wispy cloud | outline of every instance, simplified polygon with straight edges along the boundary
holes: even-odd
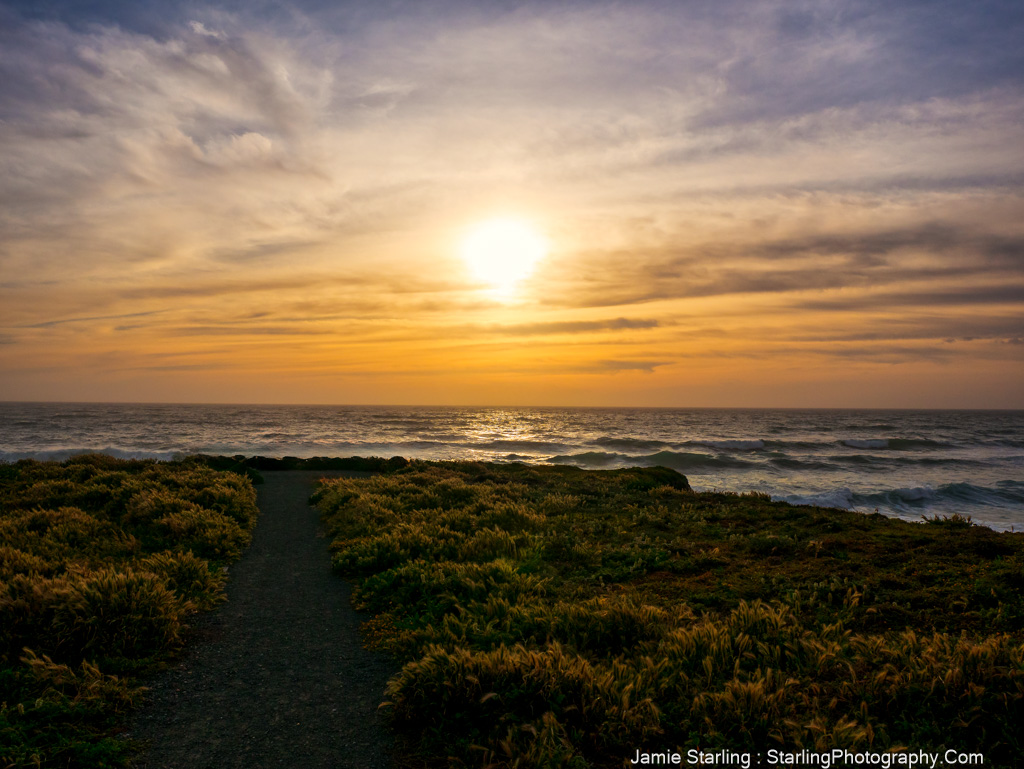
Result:
[[[492,326],[486,327],[485,332],[513,336],[555,335],[560,334],[579,334],[603,331],[612,331],[646,329],[659,327],[660,323],[657,319],[641,319],[615,318],[604,320],[548,322],[542,323],[515,324],[504,326]]]
[[[124,371],[154,346],[177,351],[168,371],[187,375],[215,341],[225,361],[262,349],[280,358],[279,368],[327,378],[339,359],[353,372],[388,372],[387,358],[404,360],[403,376],[484,376],[500,369],[573,377],[620,372],[601,381],[656,381],[666,394],[689,377],[722,375],[715,361],[824,359],[947,366],[1005,359],[997,377],[1014,390],[1024,299],[1024,12],[1018,4],[987,0],[936,9],[930,3],[740,1],[503,4],[450,0],[380,4],[326,4],[313,0],[268,6],[9,2],[0,12],[0,325],[7,333],[1,365],[69,372],[109,353]],[[460,233],[477,218],[507,212],[531,218],[552,242],[552,253],[513,301],[501,303],[479,292],[457,255]],[[0,397],[15,397],[37,382],[27,374]],[[541,367],[530,362],[540,349],[552,357]],[[683,356],[700,368],[667,365]]]
[[[96,321],[111,320],[117,320],[129,318],[146,317],[158,314],[158,311],[143,312],[114,315],[85,317],[67,318],[45,321],[26,325],[25,328],[47,328],[65,324],[80,323],[87,323]]]
[[[602,372],[613,372],[636,371],[648,373],[653,373],[657,367],[669,365],[669,362],[657,361],[627,360],[600,360],[591,366],[585,367],[585,370],[592,370]]]

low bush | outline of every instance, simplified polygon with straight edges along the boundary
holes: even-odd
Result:
[[[80,456],[62,463],[25,461],[3,466],[0,476],[0,742],[2,766],[120,766],[126,761],[124,744],[109,737],[115,721],[135,697],[134,678],[178,646],[188,614],[214,605],[222,596],[221,564],[239,556],[248,542],[257,512],[254,492],[248,479],[215,470],[197,459],[170,463],[119,460],[102,456]]]
[[[1024,751],[1024,598],[1020,590],[1024,535],[992,533],[957,517],[919,524],[837,510],[786,505],[761,495],[693,494],[682,476],[668,470],[585,471],[562,467],[415,462],[384,476],[326,481],[316,496],[334,543],[336,569],[356,581],[356,605],[375,613],[371,639],[405,663],[388,687],[389,713],[417,746],[419,760],[429,765],[544,767],[620,766],[640,748],[660,746],[739,750],[959,750],[984,752],[988,765],[1011,766]]]

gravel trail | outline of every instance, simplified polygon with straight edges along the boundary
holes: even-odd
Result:
[[[197,621],[195,636],[179,664],[149,681],[149,701],[135,713],[127,736],[148,746],[132,765],[138,769],[212,769],[280,767],[373,769],[392,766],[393,740],[377,712],[387,678],[394,672],[386,657],[362,649],[358,629],[362,618],[349,607],[350,586],[332,573],[327,540],[317,534],[317,513],[307,502],[317,479],[340,472],[285,471],[264,473],[266,483],[257,487],[261,514],[250,549],[232,569],[225,604]]]

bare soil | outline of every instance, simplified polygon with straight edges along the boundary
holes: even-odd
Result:
[[[307,501],[318,478],[356,473],[301,471],[265,472],[265,484],[257,487],[261,514],[249,551],[231,570],[225,605],[197,620],[190,645],[177,664],[148,682],[149,700],[135,713],[126,736],[144,746],[132,766],[138,769],[213,769],[281,767],[374,769],[393,766],[394,741],[377,711],[387,678],[396,671],[386,657],[363,649],[358,628],[364,618],[350,608],[350,586],[332,573],[328,543],[318,532],[318,516]]]

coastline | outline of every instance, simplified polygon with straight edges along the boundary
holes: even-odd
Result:
[[[565,464],[591,469],[666,466],[685,474],[695,489],[766,493],[777,500],[881,513],[908,520],[961,513],[998,530],[1024,527],[1024,412],[848,410],[696,409],[563,409],[497,408],[83,404],[0,404],[0,459],[62,459],[77,452],[99,452],[117,457],[169,459],[194,454],[296,457],[400,456],[426,460],[466,460],[543,465]]]

